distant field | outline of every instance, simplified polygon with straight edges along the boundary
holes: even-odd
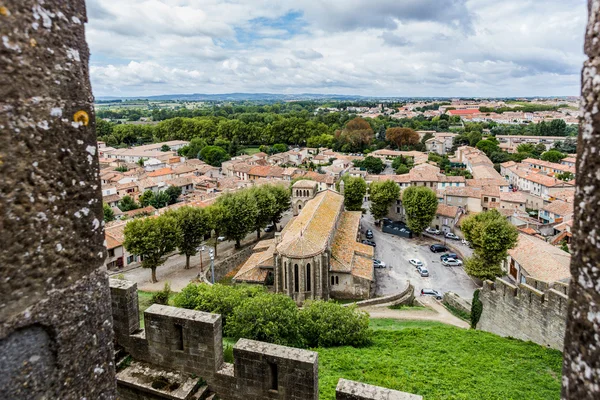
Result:
[[[256,153],[260,152],[259,147],[248,147],[243,150],[245,154],[252,155],[256,154]]]
[[[373,345],[360,349],[348,347],[317,349],[319,356],[319,383],[320,399],[335,399],[335,387],[340,377],[422,395],[425,400],[442,399],[483,399],[487,400],[528,399],[560,399],[562,355],[559,351],[547,349],[538,345],[501,337],[481,331],[465,330],[434,322],[379,320],[374,319],[370,321],[375,331]]]

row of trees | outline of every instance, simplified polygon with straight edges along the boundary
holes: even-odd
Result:
[[[300,310],[293,300],[285,295],[265,292],[262,287],[242,285],[234,286],[190,284],[181,291],[174,299],[174,306],[221,314],[225,335],[235,338],[245,338],[283,345],[308,348],[340,346],[364,346],[371,342],[372,332],[369,328],[369,316],[355,307],[345,307],[334,302],[316,301],[307,301]]]
[[[163,264],[169,254],[178,249],[180,253],[186,256],[186,269],[190,264],[190,257],[195,256],[202,242],[214,231],[215,238],[222,235],[228,240],[235,241],[238,248],[242,240],[252,231],[257,231],[257,238],[260,238],[260,231],[270,223],[277,224],[280,220],[282,215],[290,206],[290,191],[280,185],[264,185],[232,193],[223,195],[212,205],[206,208],[184,207],[170,211],[154,218],[136,219],[126,225],[124,232],[125,237],[124,246],[130,253],[142,256],[142,267],[152,269],[152,282],[156,282],[156,268]],[[217,255],[217,241],[215,241],[215,258]]]

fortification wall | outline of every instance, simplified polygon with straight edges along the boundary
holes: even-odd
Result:
[[[565,293],[567,285],[560,283],[550,285],[530,279],[527,283],[516,286],[498,278],[495,282],[485,281],[480,294],[480,299],[483,305],[483,312],[476,328],[503,336],[509,336],[524,340],[529,340],[539,344],[561,350],[563,349],[566,322],[568,297]]]
[[[256,244],[255,242],[252,242],[221,261],[215,262],[215,282],[217,282],[225,277],[229,273],[242,264],[248,259],[253,252],[253,249]],[[204,270],[206,271],[206,275],[209,282],[211,281],[211,277],[212,275],[210,266],[210,262],[204,264]]]
[[[459,296],[459,295],[451,291],[444,293],[443,298],[444,303],[448,303],[451,306],[457,309],[470,314],[471,312],[471,308],[472,302]]]
[[[284,399],[297,400],[318,400],[318,353],[311,351],[244,339],[240,339],[233,348],[234,362],[230,364],[223,361],[222,320],[220,315],[154,304],[144,312],[145,329],[140,329],[136,283],[120,280],[110,280],[115,337],[118,347],[122,347],[135,360],[117,373],[117,380],[119,396],[126,399],[144,400],[149,399],[194,399],[205,398],[198,393],[205,380],[209,389],[223,399],[242,400]],[[388,398],[418,400],[422,397],[348,381],[344,381],[344,385],[338,387],[337,399],[375,399]],[[153,383],[157,376],[167,377],[170,382],[178,382],[177,388],[171,390],[154,387]]]

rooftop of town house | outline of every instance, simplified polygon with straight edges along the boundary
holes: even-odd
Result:
[[[247,173],[254,167],[244,162],[240,163],[237,163],[235,164],[230,168],[235,172]]]
[[[447,113],[453,116],[455,115],[459,115],[460,116],[465,115],[480,114],[481,112],[477,109],[461,109],[457,110],[451,110],[447,111]]]
[[[193,185],[195,181],[193,176],[185,176],[177,178],[176,178],[165,181],[166,186],[172,186],[181,187],[191,185]]]
[[[546,211],[552,214],[563,216],[573,213],[574,208],[574,204],[570,203],[560,200],[556,200],[552,202],[543,206],[542,210]]]
[[[103,196],[102,198],[104,203],[109,203],[113,202],[118,201],[122,198],[122,196],[117,194],[110,194],[112,195]]]
[[[197,169],[197,167],[195,166],[189,165],[185,165],[185,164],[180,166],[172,168],[173,172],[173,174],[177,175],[190,174],[194,173]]]
[[[271,166],[267,165],[265,166],[253,166],[248,172],[248,174],[253,176],[272,177],[282,177],[285,170],[284,168],[276,166]]]
[[[525,193],[520,191],[514,192],[510,191],[512,192],[501,192],[500,195],[500,201],[519,203],[526,203],[527,198]]]
[[[149,179],[145,178],[147,179],[142,179],[137,181],[138,186],[142,188],[146,188],[157,187],[158,185],[158,183],[157,183],[151,179]]]
[[[136,216],[143,215],[150,215],[154,214],[157,210],[156,208],[150,205],[145,207],[132,210],[124,212],[123,214],[127,215],[128,218],[132,218]]]
[[[115,221],[114,223],[110,224],[105,227],[105,239],[107,243],[107,249],[112,249],[123,245],[124,240],[124,229],[128,221]]]
[[[318,254],[325,251],[334,232],[335,226],[343,207],[344,197],[336,192],[330,190],[326,190],[319,193],[312,199],[307,202],[298,216],[289,222],[282,234],[281,243],[278,244],[277,251],[285,256],[302,258]]]
[[[508,161],[500,164],[501,166],[506,168],[511,167],[516,165],[518,164],[514,161]]]
[[[508,250],[508,254],[518,262],[532,278],[545,282],[553,282],[565,280],[570,278],[570,267],[571,255],[563,250],[535,237],[520,233],[518,236],[518,241],[515,248]]]
[[[575,189],[574,187],[569,187],[571,188],[566,188],[562,190],[552,193],[552,197],[556,199],[571,203],[574,203]]]
[[[162,168],[148,173],[147,176],[150,177],[159,177],[168,175],[173,174],[173,169],[166,167],[168,168]]]
[[[444,192],[446,196],[468,197],[475,198],[479,199],[481,197],[482,189],[481,187],[471,187],[468,186],[464,187],[449,187],[445,188]]]
[[[528,175],[524,178],[532,182],[546,187],[567,186],[574,186],[570,183],[545,175],[537,173],[528,174]]]
[[[527,158],[522,161],[522,164],[529,165],[536,167],[544,167],[561,171],[566,172],[570,172],[575,174],[575,167],[569,166],[563,164],[550,162],[531,158]]]
[[[341,214],[340,219],[331,248],[331,271],[338,272],[350,273],[355,276],[370,280],[374,280],[373,263],[374,251],[373,247],[357,242],[357,234],[359,230],[362,213],[359,211],[346,211]]]
[[[452,218],[456,217],[456,216],[458,212],[459,208],[455,206],[451,206],[442,204],[438,204],[436,214],[439,215]]]

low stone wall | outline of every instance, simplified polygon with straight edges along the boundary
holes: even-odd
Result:
[[[227,363],[223,361],[222,320],[220,315],[154,304],[144,312],[145,328],[140,330],[137,296],[137,285],[131,282],[110,279],[115,339],[119,348],[134,359],[117,374],[118,397],[128,400],[189,400],[203,398],[207,390],[214,393],[223,399],[234,400],[294,399],[318,400],[318,353],[311,351],[245,339],[240,339],[233,347],[234,364]],[[344,400],[418,400],[422,397],[341,379],[338,383],[336,398]],[[157,387],[153,384],[159,378],[167,380],[168,386]]]
[[[396,294],[380,297],[365,300],[352,303],[345,304],[344,306],[356,305],[359,307],[363,307],[384,304],[399,305],[403,304],[408,305],[412,305],[414,298],[414,286],[407,280],[408,286],[401,292]]]
[[[443,297],[443,301],[453,307],[459,310],[471,314],[471,304],[472,304],[471,300],[464,299],[457,294],[453,292],[446,292]]]
[[[541,282],[538,286],[545,289],[539,290],[534,287],[536,283],[530,280],[528,284],[520,284],[516,286],[497,277],[495,282],[485,281],[479,296],[483,306],[482,314],[477,326],[478,329],[494,333],[503,336],[510,336],[523,340],[527,340],[559,350],[563,349],[566,324],[568,296],[564,293],[565,285],[559,283],[549,286]]]
[[[235,252],[231,255],[219,261],[215,262],[214,271],[215,269],[215,282],[219,281],[241,264],[243,264],[250,256],[253,252],[253,248],[257,243],[253,242]],[[206,272],[207,281],[211,282],[212,273],[211,272],[210,263],[203,265]]]
[[[336,400],[423,400],[422,396],[383,388],[358,382],[351,381],[344,379],[339,379],[336,389]]]

